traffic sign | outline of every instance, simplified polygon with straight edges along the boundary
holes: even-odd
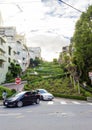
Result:
[[[21,82],[21,78],[15,78],[15,82],[16,84],[20,84]]]

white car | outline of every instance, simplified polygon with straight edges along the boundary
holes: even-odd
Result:
[[[55,97],[53,95],[46,90],[44,89],[37,89],[37,91],[40,95],[40,99],[43,100],[51,100]]]

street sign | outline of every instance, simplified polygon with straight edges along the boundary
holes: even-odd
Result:
[[[15,78],[15,82],[16,84],[20,84],[21,82],[21,78]]]

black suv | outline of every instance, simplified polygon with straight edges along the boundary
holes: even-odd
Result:
[[[18,93],[17,93],[12,96],[8,98],[3,101],[3,105],[7,107],[13,107],[18,106],[16,107],[21,107],[25,105],[33,104],[34,103],[39,104],[40,102],[40,96],[37,92],[33,91],[35,92],[27,91],[23,91]]]

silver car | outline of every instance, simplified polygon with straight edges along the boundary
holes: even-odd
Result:
[[[37,91],[40,95],[40,99],[43,100],[49,101],[53,99],[55,97],[53,95],[46,90],[44,89],[37,89]]]

